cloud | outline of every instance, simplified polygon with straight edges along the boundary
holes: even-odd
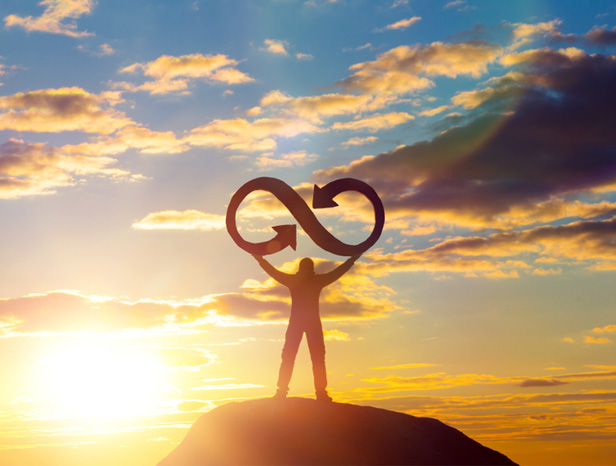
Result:
[[[347,48],[343,49],[344,52],[357,51],[365,50],[368,49],[372,49],[373,46],[372,43],[368,42],[363,45],[355,47],[356,48]]]
[[[212,55],[193,54],[191,55],[184,55],[179,57],[164,55],[153,61],[144,64],[138,63],[125,67],[119,71],[125,73],[130,73],[141,70],[145,76],[151,77],[160,80],[167,81],[178,78],[200,78],[212,76],[214,72],[225,67],[237,65],[237,61],[233,60],[222,54]]]
[[[140,230],[198,230],[202,231],[221,230],[225,228],[225,215],[210,214],[195,210],[175,211],[177,210],[167,210],[163,211],[150,213],[144,218],[133,223],[132,228]]]
[[[450,9],[461,5],[465,3],[465,0],[454,0],[445,4],[443,8],[446,9]]]
[[[300,134],[313,133],[321,131],[318,127],[305,120],[281,118],[262,118],[251,121],[240,118],[229,120],[216,120],[192,130],[184,140],[194,146],[214,147],[227,150],[249,152],[264,152],[274,150],[277,146],[276,139],[293,137]]]
[[[154,94],[165,94],[175,92],[188,93],[187,89],[191,80],[200,79],[210,83],[222,83],[230,85],[239,84],[254,81],[251,77],[235,68],[240,63],[223,54],[210,55],[196,54],[177,56],[164,55],[151,62],[143,63],[135,63],[120,70],[121,73],[131,73],[142,72],[144,76],[152,78],[152,80],[139,85],[123,82],[111,84],[116,88],[131,92],[144,91]]]
[[[2,63],[0,63],[0,78],[4,77],[2,76],[7,76],[17,69],[19,69],[19,67],[15,65],[8,66]],[[0,60],[3,60],[4,57],[0,56]],[[0,86],[4,85],[2,84],[4,83],[0,82]]]
[[[420,21],[422,17],[414,16],[407,19],[400,20],[392,24],[388,25],[381,29],[377,29],[377,32],[382,32],[390,30],[404,30],[408,28],[412,25]]]
[[[352,271],[343,276],[340,280],[323,290],[320,302],[320,313],[323,321],[346,321],[361,321],[377,319],[387,317],[390,313],[399,308],[390,298],[392,291],[386,287],[377,285],[369,278],[359,276]],[[284,321],[288,320],[290,308],[290,296],[287,288],[270,278],[262,282],[255,280],[248,280],[242,285],[243,293],[239,294],[235,293],[216,296],[219,303],[218,312],[222,315],[231,315],[247,319],[266,321]],[[321,261],[317,266],[317,273],[333,269],[333,265]],[[292,274],[297,270],[297,266],[291,266],[284,264],[280,269]]]
[[[577,373],[560,376],[556,379],[550,378],[532,378],[516,376],[512,377],[495,376],[490,374],[449,374],[441,372],[412,377],[403,377],[392,375],[385,377],[374,377],[362,380],[371,384],[377,384],[381,386],[363,388],[362,391],[377,393],[389,393],[409,391],[447,389],[470,385],[499,385],[512,384],[524,388],[553,387],[570,384],[565,380],[585,380],[611,378],[616,377],[616,372],[612,371],[594,371],[596,372]],[[567,394],[549,394],[545,395],[531,395],[534,399],[555,400],[563,401]],[[509,401],[528,399],[526,395],[509,395]]]
[[[395,8],[408,5],[408,0],[395,0],[392,5],[391,9]]]
[[[332,329],[330,330],[324,330],[324,337],[325,341],[350,341],[351,339],[348,333],[341,331],[337,329]]]
[[[269,39],[265,39],[263,43],[264,45],[260,50],[277,55],[290,56],[289,50],[290,46],[289,42],[282,40]],[[311,60],[314,58],[311,54],[297,52],[293,54],[297,60]]]
[[[18,15],[12,14],[4,18],[5,27],[20,27],[29,32],[42,32],[65,35],[76,38],[95,35],[95,34],[77,30],[77,26],[74,20],[85,14],[91,13],[96,4],[96,0],[42,0],[39,5],[45,7],[45,11],[38,17],[27,16],[23,17]],[[69,20],[69,22],[64,22],[64,20]]]
[[[396,103],[401,103],[400,95],[415,90],[424,89],[434,84],[428,77],[437,76],[456,77],[462,75],[479,76],[487,70],[487,65],[495,61],[502,55],[503,49],[498,45],[475,41],[454,44],[446,44],[438,42],[424,46],[398,47],[382,54],[375,61],[356,64],[350,68],[353,74],[341,83],[348,93],[331,93],[314,96],[293,97],[279,90],[270,91],[261,100],[259,105],[246,112],[250,117],[269,116],[251,121],[239,118],[234,120],[216,120],[192,131],[186,143],[250,152],[267,152],[275,149],[277,136],[273,134],[253,137],[256,129],[270,123],[278,124],[305,125],[304,133],[313,133],[322,130],[317,127],[323,125],[326,118],[343,115],[357,115],[353,121],[337,121],[330,125],[331,129],[375,132],[385,129],[389,129],[413,119],[412,115],[405,112],[377,113],[365,117],[366,112],[373,112]],[[274,53],[289,54],[287,42],[269,39],[265,43]],[[436,109],[424,111],[423,116],[431,116],[447,110],[451,106],[444,105]],[[272,159],[266,156],[261,159],[271,165]]]
[[[378,285],[370,278],[359,273],[358,263],[340,279],[322,291],[320,303],[320,313],[324,321],[370,320],[386,317],[392,312],[401,308],[390,299],[394,292],[386,286]],[[269,278],[262,282],[255,280],[246,281],[243,286],[244,294],[259,302],[279,303],[278,314],[272,313],[270,317],[287,318],[290,302],[288,289]],[[329,261],[316,260],[316,273],[324,273],[334,268],[336,264]],[[277,268],[288,273],[296,273],[298,260],[283,264]]]
[[[435,364],[427,363],[409,363],[411,364],[406,364],[391,366],[387,366],[371,367],[371,369],[376,370],[386,370],[407,369],[411,369],[431,367],[435,366]]]
[[[374,252],[367,254],[362,262],[362,267],[365,273],[379,275],[397,272],[421,271],[459,273],[467,275],[481,275],[494,278],[517,277],[519,272],[528,271],[533,274],[544,274],[559,273],[558,270],[536,271],[533,259],[538,256],[570,261],[574,263],[586,264],[597,270],[616,270],[616,247],[613,243],[613,239],[616,235],[616,218],[602,221],[583,221],[557,226],[543,226],[521,231],[514,231],[493,234],[486,237],[463,237],[445,240],[429,248],[418,250],[409,249],[399,252],[384,254]]]
[[[310,60],[314,59],[314,56],[310,54],[302,53],[296,53],[295,55],[297,59],[302,60]]]
[[[550,269],[537,268],[532,271],[533,276],[534,275],[544,276],[551,275],[557,275],[562,273],[562,269],[560,268],[548,268]]]
[[[401,411],[411,409],[414,414],[440,419],[455,425],[473,438],[482,442],[495,441],[506,442],[527,441],[557,441],[581,439],[588,442],[595,440],[608,441],[614,438],[614,430],[606,427],[606,418],[613,416],[616,393],[608,391],[597,391],[581,393],[501,393],[497,395],[462,396],[458,395],[424,396],[407,393],[381,395],[377,393],[364,392],[360,389],[355,392],[357,396],[346,398],[347,402],[372,404],[381,408]]]
[[[19,93],[9,96],[0,96],[0,130],[7,130],[41,132],[81,131],[92,133],[109,134],[130,124],[131,120],[112,108],[121,101],[116,93],[110,92],[98,95],[92,94],[78,87],[65,87],[56,89],[45,89]]]
[[[281,154],[276,156],[270,153],[263,154],[256,159],[256,164],[260,169],[265,170],[280,168],[301,167],[314,161],[320,157],[316,154],[308,153],[304,150],[297,151]]]
[[[528,23],[515,23],[511,25],[512,29],[513,39],[513,43],[509,46],[509,50],[517,49],[532,41],[533,37],[538,35],[549,36],[553,36],[559,33],[558,27],[562,22],[558,18],[550,21],[530,24]]]
[[[616,44],[616,27],[609,29],[605,26],[595,26],[589,31],[583,35],[583,39],[584,39],[589,43],[593,45],[599,45],[604,46]]]
[[[603,327],[597,327],[593,329],[594,334],[595,333],[616,333],[616,325],[607,325]]]
[[[243,325],[252,325],[257,321],[266,321],[270,320],[272,310],[281,310],[276,315],[284,315],[284,305],[275,302],[269,303],[256,300],[240,294],[214,295],[181,301],[144,299],[132,301],[125,298],[90,296],[74,291],[56,291],[47,293],[32,295],[9,299],[0,299],[0,337],[17,337],[25,335],[42,336],[57,334],[92,332],[136,331],[143,329],[153,332],[177,334],[184,332],[195,333],[212,326]]]
[[[131,300],[125,297],[88,295],[80,292],[67,290],[0,299],[0,339],[27,335],[42,337],[61,334],[92,332],[137,332],[144,330],[150,334],[173,335],[184,333],[199,333],[210,327],[247,326],[284,323],[288,320],[290,308],[290,297],[287,289],[270,278],[262,282],[253,279],[245,281],[241,292],[223,293],[181,300],[173,299],[164,300],[146,299]],[[393,292],[386,287],[378,285],[368,278],[351,272],[322,292],[320,309],[323,320],[329,322],[346,321],[363,321],[382,318],[399,308],[390,298]],[[318,273],[333,269],[335,264],[320,260],[317,266]],[[340,332],[337,337],[345,337]]]
[[[341,144],[345,147],[356,146],[361,146],[365,145],[370,144],[377,141],[378,138],[374,136],[368,136],[364,137],[357,137],[351,138]]]
[[[191,400],[187,400],[178,404],[177,409],[183,412],[206,412],[214,408],[215,406],[211,401]],[[160,441],[164,441],[168,440],[166,437],[162,437]]]
[[[599,26],[595,25],[589,31],[584,34],[564,34],[557,30],[551,31],[550,36],[552,43],[573,43],[578,42],[592,46],[608,46],[616,43],[616,26],[609,30],[606,25]]]
[[[160,132],[151,130],[142,126],[133,123],[116,132],[115,134],[106,136],[100,136],[95,139],[88,142],[66,145],[61,148],[62,152],[73,154],[96,155],[112,155],[125,152],[130,149],[135,149],[144,154],[175,154],[187,151],[190,147],[185,138],[179,138],[171,131]]]
[[[400,46],[383,53],[374,61],[355,64],[349,67],[353,74],[339,83],[345,90],[366,93],[387,93],[404,94],[426,89],[431,87],[435,84],[427,77],[446,76],[452,78],[463,75],[478,77],[487,71],[487,65],[497,60],[502,52],[502,46],[475,41],[452,44],[437,42],[426,45]]]
[[[527,388],[532,387],[550,387],[568,384],[569,383],[560,380],[552,379],[527,379],[518,385],[521,387]]]
[[[575,195],[613,189],[616,177],[614,128],[616,124],[616,116],[612,110],[616,104],[614,94],[607,91],[616,77],[616,60],[608,56],[596,55],[574,55],[564,52],[543,50],[519,58],[518,65],[525,78],[513,85],[509,79],[506,86],[515,86],[515,92],[502,93],[496,92],[484,99],[466,124],[449,129],[429,141],[423,141],[372,157],[366,157],[347,166],[335,167],[315,173],[315,179],[324,181],[347,176],[362,179],[371,184],[383,198],[388,212],[398,215],[415,215],[468,225],[498,226],[501,218],[515,221],[516,216],[524,217],[530,212],[535,212],[538,204],[555,206],[566,197],[572,203]],[[506,85],[504,81],[498,81],[493,89]]]
[[[287,55],[289,54],[286,48],[289,46],[288,42],[279,40],[271,39],[265,39],[264,42],[265,47],[261,49],[270,53],[283,55]]]
[[[614,370],[614,366],[587,366],[590,367],[594,367],[598,369],[604,369],[599,371],[576,373],[570,374],[566,374],[559,376],[559,379],[578,380],[600,379],[607,378],[612,378],[616,377],[616,370]]]
[[[324,117],[353,114],[379,109],[392,103],[394,99],[382,96],[339,94],[332,93],[315,96],[292,97],[278,90],[274,90],[265,95],[260,102],[261,110],[268,109],[287,116],[302,118],[316,124],[322,124]]]
[[[108,55],[112,55],[116,52],[114,48],[110,45],[106,43],[104,43],[99,46],[99,54],[107,56]]]
[[[139,125],[130,125],[116,132],[111,138],[100,140],[92,146],[96,150],[97,146],[103,145],[102,150],[120,150],[124,151],[130,148],[136,149],[145,154],[178,153],[185,152],[189,147],[185,140],[176,136],[173,132],[169,131],[162,132],[154,131]],[[85,150],[89,143],[75,146],[76,150]]]
[[[59,291],[44,294],[23,296],[18,298],[0,300],[0,319],[5,320],[10,320],[14,321],[14,327],[4,332],[6,336],[18,336],[22,334],[50,332],[63,332],[94,331],[138,327],[163,321],[163,316],[170,310],[168,306],[151,303],[144,303],[140,305],[133,305],[105,298],[90,297],[73,292],[65,292]]]
[[[405,391],[447,389],[462,386],[480,384],[503,384],[510,383],[512,379],[494,376],[487,374],[467,374],[449,375],[443,372],[414,377],[401,377],[397,376],[379,377],[374,377],[362,380],[365,382],[381,385],[377,387],[369,387],[362,390],[369,392],[378,392],[383,393]]]
[[[90,48],[87,44],[81,44],[76,48],[79,50],[89,54],[95,56],[101,57],[115,55],[116,51],[110,44],[104,43],[99,45],[96,49],[92,50]]]
[[[594,344],[608,344],[613,342],[608,338],[598,338],[590,336],[584,336],[584,339],[585,343]]]
[[[331,128],[334,130],[344,130],[359,131],[378,132],[378,131],[390,129],[414,119],[413,116],[405,112],[391,112],[393,113],[381,114],[377,113],[365,118],[360,118],[347,122],[337,122],[332,124]]]
[[[29,143],[16,139],[11,139],[0,146],[0,199],[6,199],[55,193],[58,188],[74,185],[92,176],[99,176],[115,179],[134,179],[138,177],[118,168],[108,167],[117,160],[103,156],[91,157],[80,155],[68,155],[57,149],[40,143]]]
[[[420,113],[420,116],[429,116],[427,117],[433,116],[448,110],[451,108],[449,105],[444,105],[431,109],[425,110]]]
[[[484,87],[478,89],[459,92],[450,100],[454,106],[460,106],[467,110],[476,108],[489,101],[503,101],[506,99],[512,99],[516,98],[521,94],[521,85],[532,85],[532,80],[526,75],[515,71],[511,71],[502,76],[491,78],[481,85]],[[507,57],[512,57],[512,54]]]
[[[499,61],[505,66],[524,65],[540,65],[547,69],[551,66],[560,67],[565,67],[577,62],[584,60],[587,56],[586,52],[581,49],[574,47],[568,47],[557,50],[553,50],[548,48],[538,49],[531,49],[521,52],[504,54]],[[546,85],[538,82],[539,85]]]
[[[454,1],[450,1],[443,6],[443,9],[448,10],[446,9],[451,9],[455,8],[459,12],[476,9],[476,7],[468,5],[467,1],[465,0],[452,0]]]
[[[331,93],[314,96],[293,97],[278,90],[272,90],[262,97],[258,106],[250,109],[247,114],[252,117],[263,117],[250,120],[239,118],[232,120],[215,120],[201,127],[194,129],[184,141],[192,145],[217,147],[229,150],[252,152],[272,152],[277,146],[276,140],[281,137],[291,137],[325,131],[329,129],[343,129],[374,132],[396,126],[414,118],[406,112],[396,112],[385,114],[377,113],[361,119],[363,112],[371,112],[396,102],[397,98],[392,95],[359,95]],[[257,161],[262,167],[278,165],[282,167],[306,163],[308,159],[312,160],[315,156],[307,157],[304,152],[292,152],[293,157],[286,156],[276,157],[266,154]],[[335,122],[326,129],[321,127],[327,118],[357,113],[356,119],[346,123]]]
[[[462,274],[466,276],[481,276],[492,279],[515,278],[519,277],[518,270],[524,269],[530,266],[521,261],[494,260],[493,258],[460,256],[453,254],[439,254],[429,248],[425,250],[414,250],[410,249],[399,252],[387,254],[370,253],[365,256],[365,262],[360,269],[369,276],[384,276],[392,273],[409,272],[449,273]]]

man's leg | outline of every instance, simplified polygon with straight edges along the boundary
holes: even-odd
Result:
[[[306,330],[306,335],[312,362],[315,389],[318,400],[327,401],[331,401],[331,399],[327,393],[326,389],[327,385],[327,379],[325,361],[325,346],[322,328],[320,320],[310,324],[310,325]]]
[[[279,371],[278,383],[277,384],[278,390],[275,396],[282,398],[286,397],[289,388],[289,384],[292,375],[294,363],[303,334],[303,329],[295,323],[289,322],[289,324],[285,336],[285,342],[282,351],[282,359]]]

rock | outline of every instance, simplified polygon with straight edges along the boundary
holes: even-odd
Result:
[[[261,399],[226,404],[203,415],[195,422],[184,439],[158,466],[237,465],[243,464],[266,465],[359,465],[516,465],[509,458],[476,442],[457,430],[435,419],[418,417],[377,408],[348,404],[320,402],[302,398],[290,398],[286,400]]]

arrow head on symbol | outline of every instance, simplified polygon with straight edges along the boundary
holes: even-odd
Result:
[[[271,228],[277,232],[275,239],[279,242],[280,246],[280,250],[284,249],[286,246],[290,246],[294,251],[297,245],[296,226],[295,224],[290,224],[288,225],[282,225],[274,226]]]
[[[328,190],[324,188],[321,188],[314,184],[313,199],[312,206],[314,209],[325,208],[329,208],[339,206],[333,199],[332,193]]]

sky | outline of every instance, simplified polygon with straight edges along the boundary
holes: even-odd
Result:
[[[229,402],[273,395],[290,304],[287,290],[270,279],[248,253],[236,246],[224,227],[230,197],[247,181],[264,175],[285,181],[310,204],[312,187],[350,176],[375,188],[385,207],[385,228],[378,242],[339,280],[320,295],[330,393],[336,402],[368,405],[441,420],[523,465],[608,465],[616,458],[616,318],[614,310],[616,267],[616,8],[612,1],[346,0],[207,1],[203,0],[3,0],[0,5],[0,358],[0,465],[154,465],[174,448],[201,414]],[[320,222],[344,243],[360,244],[375,226],[372,205],[363,195],[351,192],[335,197],[340,206],[315,212]],[[255,243],[273,238],[272,226],[295,223],[291,213],[267,191],[255,191],[241,205],[236,216],[242,237]],[[346,259],[318,248],[298,225],[297,250],[287,249],[267,257],[278,268],[293,273],[301,257],[314,257],[319,272],[327,272]],[[289,396],[314,397],[309,356],[304,342],[298,356]]]

